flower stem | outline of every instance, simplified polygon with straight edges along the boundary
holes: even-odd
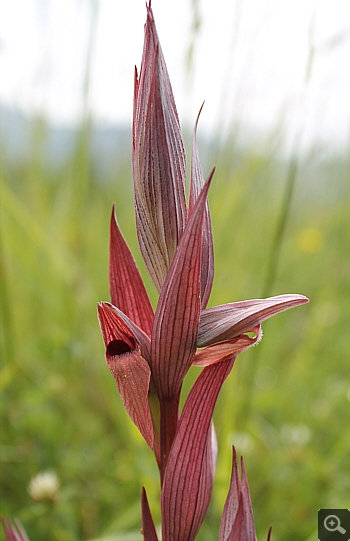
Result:
[[[173,440],[175,436],[178,420],[179,394],[178,396],[169,400],[160,400],[160,434],[161,456],[161,467],[160,469],[161,481],[162,486],[169,455]]]

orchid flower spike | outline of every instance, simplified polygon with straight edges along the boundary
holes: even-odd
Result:
[[[154,453],[159,467],[162,487],[161,497],[163,541],[191,541],[195,538],[209,504],[215,470],[217,445],[212,417],[217,397],[239,354],[255,344],[262,338],[261,324],[267,319],[281,312],[308,302],[306,296],[293,294],[237,302],[206,308],[212,288],[214,272],[213,241],[208,196],[214,170],[204,179],[197,148],[196,133],[199,115],[196,120],[193,134],[190,194],[188,205],[185,196],[186,159],[180,124],[168,73],[149,1],[147,7],[143,53],[140,73],[135,70],[134,107],[132,137],[132,154],[135,210],[138,243],[147,270],[159,294],[158,302],[154,312],[138,268],[118,225],[114,207],[111,215],[109,272],[110,302],[99,303],[98,316],[106,350],[106,359],[127,412]],[[191,390],[180,416],[179,401],[183,381],[192,364],[204,368]],[[146,539],[153,541],[157,538],[146,495],[143,490],[142,501],[143,527]],[[238,516],[247,516],[247,490],[245,474],[242,469],[242,481],[238,491],[242,502]],[[220,540],[244,539],[220,533]]]

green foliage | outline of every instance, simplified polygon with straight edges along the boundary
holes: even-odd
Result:
[[[28,159],[13,162],[2,152],[0,234],[1,360],[1,512],[20,518],[33,541],[68,541],[94,539],[139,540],[141,485],[146,486],[155,522],[160,523],[158,473],[153,456],[126,415],[113,380],[104,361],[104,350],[96,315],[96,302],[108,299],[108,254],[110,210],[115,200],[119,223],[138,263],[155,306],[156,293],[145,272],[137,247],[133,207],[131,156],[112,164],[101,177],[92,162],[87,125],[83,127],[69,158],[54,167],[45,159],[47,140],[46,124],[40,119],[32,124],[32,148]],[[345,184],[350,169],[343,156],[322,159],[310,156],[299,163],[275,274],[268,294],[299,293],[309,296],[310,304],[282,314],[263,325],[265,336],[260,346],[240,356],[218,400],[215,417],[219,446],[218,465],[211,506],[198,538],[203,541],[217,538],[221,513],[229,485],[232,443],[244,455],[259,539],[265,539],[269,525],[273,523],[273,540],[310,539],[316,528],[319,507],[348,507],[349,467],[347,452],[349,393],[346,380],[349,356],[348,326],[349,312],[346,252],[349,245],[346,217],[350,206]],[[251,148],[239,151],[228,144],[213,161],[218,165],[210,195],[214,235],[216,273],[211,305],[261,296],[265,287],[289,169],[288,160],[262,154]],[[35,501],[27,488],[38,473],[49,470],[57,475],[60,485],[50,494]],[[184,385],[187,390],[199,371],[192,369]]]

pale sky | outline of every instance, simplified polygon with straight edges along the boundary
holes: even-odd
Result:
[[[282,125],[287,145],[300,127],[303,131],[303,144],[309,148],[321,143],[333,152],[349,147],[350,125],[350,0],[214,0],[197,0],[201,23],[194,42],[193,65],[190,78],[184,61],[191,42],[192,0],[152,0],[152,6],[180,117],[181,122],[192,126],[201,104],[205,100],[200,129],[209,133],[224,131],[233,121],[247,126],[253,134],[267,136]],[[131,124],[134,66],[140,66],[143,40],[143,27],[146,13],[145,0],[0,0],[0,102],[14,105],[22,110],[44,112],[54,122],[67,124],[80,120],[83,109],[83,89],[90,30],[95,24],[95,32],[91,47],[90,80],[88,104],[96,118],[109,124],[118,123]],[[311,69],[306,77],[308,64]]]

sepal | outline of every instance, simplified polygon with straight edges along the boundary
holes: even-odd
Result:
[[[127,244],[119,228],[115,213],[115,204],[113,207],[110,224],[110,241],[109,264],[109,280],[111,303],[119,309],[149,336],[151,335],[154,313],[146,290],[141,276],[135,261]]]
[[[294,294],[286,294],[263,299],[256,299],[230,303],[202,310],[200,316],[198,338],[198,347],[202,347],[234,338],[247,332],[251,331],[267,319],[286,310],[303,304],[309,302],[308,298],[302,295]]]

